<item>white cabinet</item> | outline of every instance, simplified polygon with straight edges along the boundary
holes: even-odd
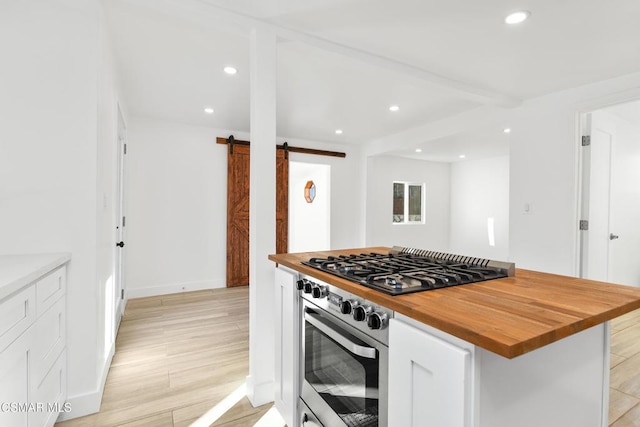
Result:
[[[66,267],[62,265],[30,282],[26,283],[15,292],[0,301],[0,406],[0,427],[51,427],[64,407],[66,396],[66,308],[65,304],[66,278]]]
[[[299,355],[300,317],[297,288],[296,287],[297,273],[281,266],[275,269],[275,390],[275,406],[288,425],[295,426],[297,419],[296,411],[299,392]]]
[[[471,352],[467,349],[459,347],[397,319],[391,319],[390,323],[389,338],[389,426],[418,427],[470,427],[472,418],[472,385]]]
[[[19,405],[27,405],[30,400],[31,392],[30,381],[29,381],[31,346],[33,339],[33,329],[29,328],[6,348],[0,352],[0,406],[0,426],[7,427],[22,427],[30,425],[28,421],[30,413],[17,407]]]

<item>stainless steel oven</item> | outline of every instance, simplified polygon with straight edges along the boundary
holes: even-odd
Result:
[[[394,313],[311,278],[302,280],[302,303],[301,376],[302,380],[301,397],[301,426],[312,426],[320,424],[326,427],[363,427],[387,425],[388,373],[388,332],[386,328],[389,317]]]

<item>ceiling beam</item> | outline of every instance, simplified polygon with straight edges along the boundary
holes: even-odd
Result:
[[[350,58],[359,60],[367,64],[379,67],[407,76],[421,80],[431,85],[447,91],[458,97],[483,104],[511,108],[519,106],[522,101],[514,97],[485,89],[478,86],[443,76],[413,65],[405,63],[353,47],[342,44],[302,32],[279,27],[278,34],[282,38],[303,43]]]
[[[365,156],[371,156],[383,154],[393,151],[414,150],[417,146],[422,146],[441,139],[468,132],[472,132],[476,129],[489,125],[498,125],[508,123],[516,110],[508,110],[494,106],[484,106],[452,116],[405,130],[399,133],[382,137],[372,141],[365,145],[364,152]],[[473,139],[473,133],[468,137]]]
[[[174,15],[179,15],[211,24],[228,26],[238,30],[240,26],[248,35],[251,28],[266,28],[275,32],[279,38],[307,44],[323,50],[339,54],[351,59],[355,59],[370,65],[383,68],[403,75],[418,79],[440,89],[447,91],[457,97],[482,104],[510,108],[521,106],[522,100],[516,97],[487,89],[477,85],[447,77],[413,65],[307,33],[280,25],[242,13],[227,8],[206,0],[142,0],[137,3],[144,3],[155,9],[161,8]]]

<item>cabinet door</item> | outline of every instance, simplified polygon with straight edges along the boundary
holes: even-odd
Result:
[[[65,410],[64,404],[66,397],[66,351],[63,351],[44,377],[38,384],[33,393],[34,401],[42,403],[42,409],[30,414],[30,426],[47,427],[52,427],[57,419],[60,412]]]
[[[298,380],[299,376],[299,330],[300,318],[298,298],[298,293],[296,287],[297,274],[278,266],[275,270],[275,314],[275,405],[281,415],[289,426],[295,426],[297,419],[296,411],[299,392]]]
[[[33,328],[29,328],[0,354],[0,406],[0,427],[22,427],[29,426],[29,413],[29,404],[32,399],[31,393],[30,380],[31,351],[30,347],[33,337]]]
[[[462,349],[398,320],[392,319],[390,323],[389,362],[389,426],[418,427],[470,427],[471,411],[471,402],[470,354],[468,350]]]

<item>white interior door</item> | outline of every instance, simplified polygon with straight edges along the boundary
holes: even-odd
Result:
[[[589,231],[581,233],[581,277],[635,286],[640,286],[640,265],[637,261],[637,254],[640,250],[640,228],[636,220],[640,217],[640,111],[640,101],[610,107],[587,114],[583,123],[583,132],[591,135],[591,145],[583,149],[582,219],[589,219]]]
[[[124,196],[126,145],[126,131],[125,124],[119,109],[118,110],[118,135],[117,178],[116,211],[116,223],[115,238],[116,244],[115,248],[116,252],[115,259],[115,290],[114,294],[115,302],[115,311],[114,315],[116,330],[124,310],[124,256],[125,228],[126,222]]]
[[[585,163],[585,174],[588,178],[585,182],[588,192],[588,235],[586,255],[586,264],[585,277],[595,280],[609,281],[610,240],[610,219],[612,152],[613,136],[608,130],[606,122],[597,112],[590,114],[590,145],[583,147],[585,155],[589,157],[589,161]]]

